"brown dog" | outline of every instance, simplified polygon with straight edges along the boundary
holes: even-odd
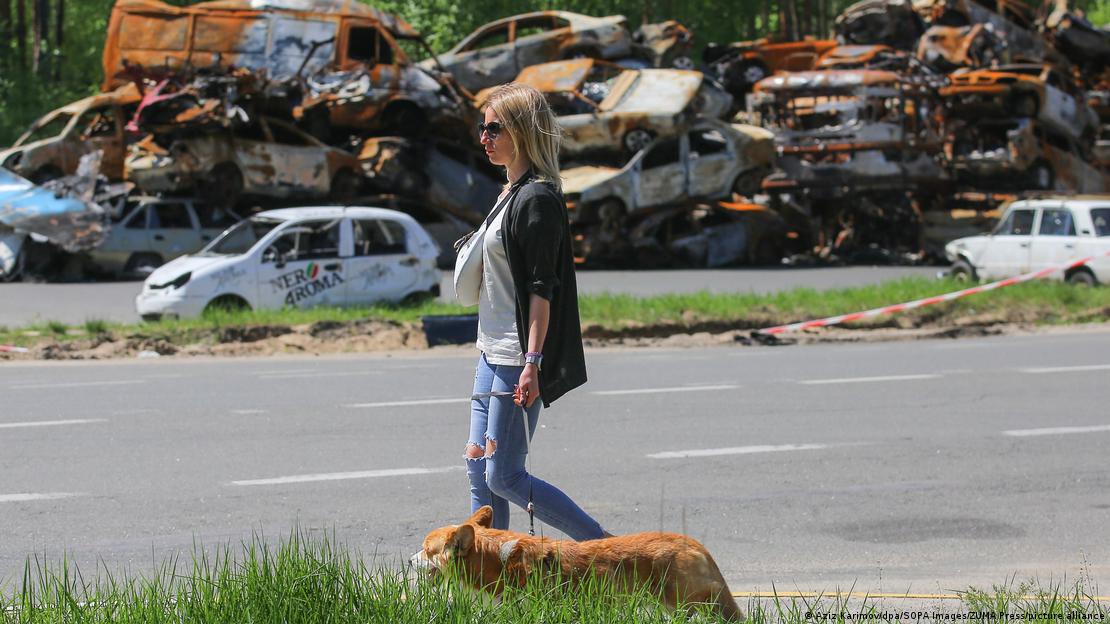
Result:
[[[504,582],[522,586],[534,571],[556,575],[574,582],[589,574],[606,576],[624,589],[643,587],[660,591],[659,600],[673,609],[679,603],[689,606],[700,603],[714,604],[725,619],[737,621],[743,620],[743,613],[735,602],[715,561],[702,544],[688,537],[672,533],[648,532],[582,542],[560,541],[490,528],[492,521],[492,508],[486,505],[473,514],[464,524],[444,527],[431,531],[424,541],[422,550],[414,555],[409,562],[418,567],[441,570],[455,563],[467,582],[478,588],[500,594]]]

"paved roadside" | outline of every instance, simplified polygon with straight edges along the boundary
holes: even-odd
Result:
[[[821,289],[861,286],[909,276],[934,276],[937,267],[830,267],[826,268],[769,268],[714,270],[635,271],[583,271],[578,273],[579,288],[582,293],[614,292],[645,296],[669,293],[685,293],[706,290],[713,292],[751,292],[768,293],[802,287]],[[94,319],[131,323],[139,320],[134,308],[134,299],[141,289],[141,281],[68,284],[0,284],[0,326],[19,326],[52,320],[75,324]],[[445,273],[440,283],[445,299],[453,296],[450,275]]]

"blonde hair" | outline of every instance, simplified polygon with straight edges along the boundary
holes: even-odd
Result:
[[[535,172],[540,178],[553,184],[561,191],[561,179],[558,158],[562,132],[554,114],[542,93],[530,86],[518,83],[509,83],[496,88],[488,98],[486,106],[494,111],[512,140],[518,155],[523,154],[530,162]]]

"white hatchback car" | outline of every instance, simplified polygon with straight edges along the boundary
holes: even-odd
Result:
[[[439,276],[435,261],[440,249],[426,231],[411,216],[390,209],[361,207],[307,207],[264,211],[231,227],[196,254],[180,257],[158,268],[146,280],[136,300],[137,311],[144,320],[155,320],[164,316],[195,317],[212,307],[259,309],[294,307],[369,305],[378,302],[398,302],[414,296],[438,296]]]
[[[1110,243],[1110,196],[1073,196],[1022,200],[1012,203],[992,233],[956,239],[945,246],[946,257],[954,264],[948,273],[957,278],[990,281],[1012,277],[1058,265],[1090,256],[1099,256],[1085,265],[1050,276],[1055,279],[1063,279],[1073,283],[1091,285],[1110,281]]]

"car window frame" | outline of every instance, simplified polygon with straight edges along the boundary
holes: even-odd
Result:
[[[1033,228],[1038,225],[1040,207],[1021,207],[1019,208],[1014,208],[1008,211],[994,232],[992,232],[992,236],[1032,236]],[[1033,212],[1033,219],[1030,224],[1030,232],[1023,234],[1015,234],[1011,232],[1000,232],[1002,226],[1013,221],[1014,215],[1019,212],[1027,212],[1025,211]]]
[[[1042,207],[1039,211],[1039,216],[1037,220],[1036,236],[1055,237],[1071,237],[1073,238],[1077,236],[1077,231],[1074,213],[1064,205],[1054,207]],[[1054,212],[1064,212],[1067,216],[1067,223],[1070,228],[1070,232],[1048,234],[1043,232],[1046,217],[1049,211]]]

